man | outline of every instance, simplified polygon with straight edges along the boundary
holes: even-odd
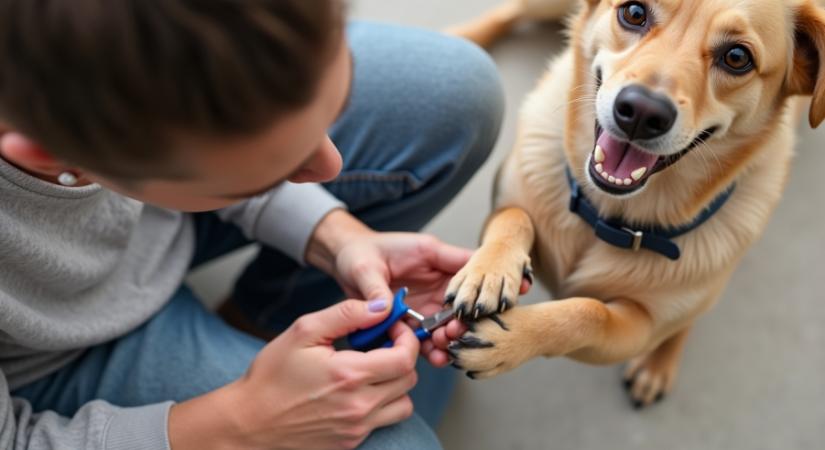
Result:
[[[334,0],[253,0],[247,1],[125,0],[116,4],[101,0],[7,0],[0,2],[0,226],[0,369],[0,448],[186,449],[231,448],[439,448],[431,431],[412,413],[408,392],[417,380],[413,365],[420,350],[437,367],[447,363],[444,345],[463,331],[455,322],[422,347],[404,324],[392,329],[395,347],[366,353],[332,350],[331,341],[386,318],[393,288],[409,285],[412,305],[428,313],[438,309],[446,282],[467,260],[468,252],[419,234],[378,232],[419,229],[451,199],[488,155],[498,131],[503,101],[494,67],[483,53],[468,44],[431,33],[361,23],[344,32],[342,6]],[[268,343],[233,329],[203,308],[181,281],[188,269],[251,241],[265,245],[239,280],[230,302],[220,309],[233,323],[260,336],[278,336]],[[443,407],[444,384],[424,398]],[[327,308],[342,296],[339,284],[351,299]]]

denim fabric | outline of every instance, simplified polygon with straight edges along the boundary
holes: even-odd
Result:
[[[503,97],[494,64],[482,51],[464,41],[425,31],[368,23],[353,24],[348,32],[356,66],[353,93],[347,110],[329,132],[345,158],[342,176],[324,186],[348,205],[352,213],[377,230],[419,230],[456,195],[487,157],[495,142],[503,112]],[[91,399],[103,399],[120,406],[137,406],[168,400],[182,401],[224,385],[242,375],[264,342],[232,329],[199,303],[190,290],[182,286],[164,309],[143,326],[120,339],[89,349],[83,356],[57,372],[12,393],[30,400],[35,410],[51,409],[68,416]],[[300,315],[329,306],[343,297],[334,281],[315,269],[302,267],[273,249],[263,248],[235,285],[232,301],[259,326],[281,331]],[[407,421],[375,431],[360,449],[435,449],[441,446],[422,418],[433,427],[444,412],[454,381],[454,373],[419,364],[419,383],[412,393],[417,415]],[[213,214],[196,215],[198,242],[193,267],[248,243],[236,227],[220,222]]]

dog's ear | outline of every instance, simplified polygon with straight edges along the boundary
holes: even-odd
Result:
[[[811,127],[816,128],[825,118],[825,10],[820,8],[812,1],[805,1],[798,8],[795,15],[795,41],[792,64],[786,84],[788,95],[812,95],[812,99],[809,114],[809,120]]]

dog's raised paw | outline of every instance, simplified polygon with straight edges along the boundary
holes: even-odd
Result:
[[[473,256],[464,268],[457,273],[448,286],[445,296],[445,304],[451,304],[458,319],[467,322],[473,322],[488,316],[506,311],[516,305],[523,278],[532,284],[533,276],[529,255],[518,252],[504,251],[499,248],[488,248],[482,247]]]

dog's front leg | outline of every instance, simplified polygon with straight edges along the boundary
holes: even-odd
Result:
[[[452,303],[458,319],[473,320],[486,315],[502,312],[516,304],[523,277],[532,283],[532,270],[529,256],[534,240],[534,227],[528,214],[522,208],[510,207],[496,211],[488,220],[481,245],[468,262],[451,281],[446,291],[445,303]]]
[[[467,371],[467,375],[472,378],[488,378],[510,370],[537,356],[567,356],[587,363],[604,364],[625,360],[645,350],[652,336],[652,322],[648,312],[641,306],[632,300],[617,300],[606,303],[590,298],[571,298],[566,300],[546,302],[514,308],[498,316],[471,325],[471,330],[457,341],[451,344],[449,350],[457,367]]]

